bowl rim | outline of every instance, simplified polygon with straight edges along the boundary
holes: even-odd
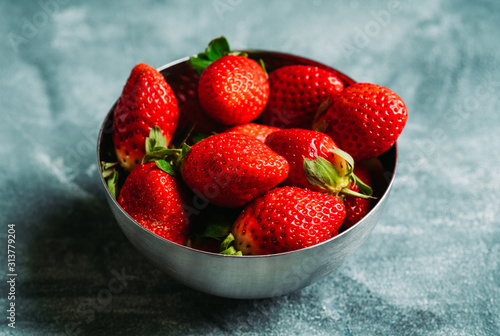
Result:
[[[369,215],[384,204],[384,200],[388,197],[389,192],[393,185],[397,169],[397,158],[398,154],[397,147],[397,142],[387,151],[394,150],[394,164],[391,177],[387,182],[387,186],[383,194],[378,200],[377,204],[371,208],[368,214],[353,226],[333,237],[317,244],[296,250],[272,254],[260,255],[246,255],[242,256],[234,255],[228,255],[201,250],[173,242],[156,234],[142,226],[133,218],[119,205],[118,201],[111,193],[102,174],[101,167],[101,141],[106,130],[109,126],[107,124],[116,106],[117,100],[112,106],[106,115],[103,121],[98,135],[96,155],[97,155],[97,163],[100,179],[109,199],[111,199],[115,207],[139,228],[158,239],[186,250],[191,253],[193,252],[208,255],[209,257],[222,258],[256,259],[271,258],[277,258],[281,256],[296,254],[306,250],[317,248],[325,244],[329,244],[347,234],[365,221]],[[284,56],[306,61],[309,63],[315,64],[332,69],[336,72],[342,75],[342,79],[354,83],[356,82],[348,76],[338,70],[327,65],[304,57],[282,52],[253,49],[238,50],[249,53],[259,53],[278,56]],[[186,56],[168,63],[156,69],[161,72],[171,67],[188,61],[191,56]]]

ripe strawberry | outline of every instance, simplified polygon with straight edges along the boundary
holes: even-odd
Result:
[[[320,104],[326,100],[331,95],[340,91],[344,88],[343,82],[334,74],[326,70],[314,66],[298,65],[291,65],[282,67],[270,73],[269,78],[270,90],[269,101],[261,116],[263,123],[269,125],[284,128],[302,128],[311,129],[313,118]]]
[[[221,133],[209,137],[193,145],[181,160],[180,169],[183,178],[189,187],[200,196],[219,206],[228,207],[240,207],[246,204],[284,180],[288,173],[288,164],[286,160],[274,152],[260,140],[247,135],[236,133]]]
[[[296,250],[317,244],[327,240],[337,235],[340,226],[345,217],[345,209],[341,200],[337,197],[296,187],[284,187],[273,189],[256,199],[245,208],[233,225],[232,234],[234,238],[234,248],[246,255],[259,255],[286,252]]]
[[[223,131],[225,126],[215,121],[204,112],[199,103],[198,94],[198,85],[199,77],[196,73],[193,68],[189,67],[179,73],[169,74],[168,81],[177,99],[179,110],[179,116],[178,125],[174,137],[182,133],[186,133],[190,131],[192,136],[198,133],[209,134],[215,132],[219,133]]]
[[[234,132],[244,134],[255,137],[263,142],[265,142],[267,136],[272,133],[280,130],[279,128],[270,126],[252,123],[245,123],[247,124],[242,124],[231,127],[226,129],[225,132]]]
[[[142,226],[156,234],[164,238],[182,245],[186,244],[188,236],[190,219],[190,214],[186,206],[193,199],[188,190],[181,180],[160,169],[155,162],[148,162],[136,166],[132,171],[125,181],[119,195],[118,202],[123,209]]]
[[[347,151],[357,161],[378,156],[386,151],[394,144],[401,133],[407,120],[407,109],[401,98],[391,90],[378,85],[366,83],[356,83],[331,97],[330,104],[324,112],[320,111],[317,120],[312,129],[324,132],[332,138],[342,150]]]
[[[371,199],[362,198],[349,195],[344,195],[343,200],[346,210],[346,217],[342,225],[341,229],[345,230],[351,227],[368,214],[371,209]],[[367,167],[361,163],[357,163],[354,168],[354,173],[356,176],[356,178],[360,180],[367,185],[372,186],[372,181],[370,173]],[[356,192],[360,191],[358,186],[355,181],[351,181],[349,188],[350,189]]]
[[[117,157],[122,167],[128,172],[140,163],[145,154],[145,140],[153,126],[158,125],[162,130],[169,143],[177,125],[178,115],[178,107],[176,97],[164,78],[158,71],[146,64],[138,64],[133,69],[128,79],[114,111],[113,128],[113,140]]]
[[[210,64],[202,73],[199,82],[198,91],[199,101],[204,111],[215,120],[226,125],[233,125],[247,123],[256,118],[263,110],[268,100],[269,92],[269,85],[266,74],[259,64],[253,60],[246,57],[233,55],[228,55],[217,59]]]
[[[303,162],[307,159],[314,160],[318,157],[324,158],[335,166],[338,177],[334,182],[338,185],[330,185],[331,188],[335,188],[337,192],[344,188],[349,186],[350,178],[348,171],[348,164],[344,158],[335,152],[338,148],[334,141],[324,133],[315,131],[296,128],[284,129],[273,133],[268,136],[265,143],[274,151],[285,158],[289,164],[289,173],[287,178],[283,181],[283,185],[300,187],[325,192],[325,186],[320,186],[312,184],[307,177]]]

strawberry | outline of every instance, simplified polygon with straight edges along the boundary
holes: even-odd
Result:
[[[164,78],[158,71],[146,64],[138,64],[133,69],[125,85],[122,93],[114,110],[113,129],[113,140],[117,157],[122,167],[127,171],[131,171],[136,165],[140,163],[145,154],[144,142],[150,131],[155,125],[159,126],[163,131],[168,143],[171,139],[178,122],[178,107],[176,97]]]
[[[268,136],[265,143],[274,151],[285,158],[289,164],[289,173],[287,177],[283,182],[283,185],[294,186],[319,191],[324,191],[323,187],[316,186],[309,182],[304,169],[304,159],[315,159],[319,156],[327,160],[336,166],[342,176],[347,174],[347,162],[340,156],[333,153],[338,148],[334,141],[324,133],[315,131],[296,128],[280,130],[272,133]],[[349,186],[349,181],[347,177],[344,181],[338,181],[344,187]]]
[[[268,100],[269,92],[269,84],[265,70],[255,61],[247,57],[245,53],[230,50],[229,44],[225,36],[211,40],[204,52],[190,58],[189,63],[200,76],[198,91],[199,102],[205,112],[215,120],[225,125],[235,125],[249,122],[257,117],[263,110]]]
[[[253,123],[245,123],[247,124],[242,124],[231,127],[226,129],[225,132],[235,132],[252,136],[264,142],[269,134],[280,130],[279,128],[270,126]]]
[[[244,255],[259,255],[286,252],[300,249],[314,245],[327,240],[337,235],[340,226],[345,217],[345,209],[341,200],[337,197],[296,187],[274,188],[245,207],[233,225],[231,236],[225,240],[225,246],[234,238],[234,249],[230,247],[221,253],[233,254],[234,250],[239,251]]]
[[[155,162],[149,162],[137,165],[132,171],[125,181],[119,195],[118,202],[123,209],[142,226],[156,234],[164,238],[179,244],[185,245],[187,241],[189,231],[190,215],[187,206],[192,198],[188,189],[179,178],[171,175],[158,167]]]
[[[345,230],[351,227],[368,214],[371,209],[371,204],[372,200],[368,198],[362,198],[349,195],[344,195],[343,200],[346,210],[346,217],[342,225],[341,229]],[[354,169],[354,173],[358,179],[367,185],[372,186],[372,181],[370,173],[367,167],[361,163],[356,163]],[[350,189],[356,192],[360,192],[359,187],[355,182],[356,181],[351,181],[349,188]]]
[[[323,69],[314,66],[300,65],[292,65],[282,67],[270,73],[269,78],[270,91],[268,104],[261,115],[262,122],[265,124],[282,128],[302,128],[311,129],[313,118],[320,104],[333,94],[341,91],[344,87],[343,82],[335,74]]]
[[[240,207],[246,204],[284,180],[288,173],[288,164],[286,160],[274,152],[261,141],[251,136],[232,132],[213,135],[193,145],[180,161],[180,171],[184,180],[190,188],[200,196],[219,206],[228,207]]]
[[[385,87],[368,83],[355,83],[330,98],[329,105],[324,109],[319,110],[313,129],[324,132],[332,138],[342,150],[347,151],[357,161],[375,157],[385,152],[394,144],[401,133],[407,120],[407,109],[404,102],[397,94]]]
[[[208,134],[212,134],[212,132],[221,132],[224,130],[225,126],[217,122],[211,118],[204,112],[199,103],[198,92],[197,94],[199,77],[196,73],[193,68],[189,67],[180,73],[176,73],[168,75],[168,81],[177,99],[179,108],[179,116],[178,125],[174,137],[182,133],[186,133],[190,131],[192,136],[198,133]]]
[[[263,110],[268,100],[269,92],[269,85],[266,74],[259,64],[250,58],[234,55],[227,55],[216,60],[207,67],[202,73],[199,80],[198,93],[200,103],[204,111],[215,120],[226,125],[233,125],[247,123],[256,118]]]

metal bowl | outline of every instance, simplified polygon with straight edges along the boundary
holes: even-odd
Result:
[[[185,285],[203,292],[222,297],[247,299],[272,297],[286,294],[303,288],[332,272],[360,246],[373,229],[381,214],[393,182],[396,165],[397,150],[395,144],[389,151],[380,156],[374,165],[377,176],[374,182],[377,199],[369,214],[354,226],[329,240],[314,246],[295,251],[263,256],[230,256],[201,251],[171,242],[147,230],[124,211],[110,193],[101,174],[101,180],[106,191],[106,198],[120,227],[133,245],[160,269],[173,278]],[[263,59],[269,72],[281,66],[296,64],[314,65],[333,71],[343,80],[346,86],[355,82],[351,78],[325,65],[305,58],[283,53],[250,50],[246,51],[252,59]],[[104,121],[99,134],[97,149],[97,162],[100,168],[100,161],[113,161],[114,155],[111,134],[114,105]],[[190,71],[187,57],[168,64],[158,69],[165,77],[168,82],[186,71]]]

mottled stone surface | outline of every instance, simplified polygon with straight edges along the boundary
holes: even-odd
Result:
[[[45,0],[29,2],[0,2],[0,205],[1,241],[0,335],[62,335],[74,329],[85,335],[500,335],[500,239],[498,191],[500,187],[499,165],[500,125],[499,100],[500,86],[500,1],[433,0],[411,1],[226,1],[129,1],[106,3],[101,1]],[[96,137],[101,121],[117,98],[132,67],[142,61],[156,67],[201,50],[211,38],[225,34],[234,48],[252,48],[289,52],[321,61],[346,73],[357,80],[377,83],[395,90],[408,104],[410,117],[399,142],[399,163],[397,178],[382,219],[362,248],[335,272],[314,285],[284,297],[260,300],[231,300],[208,296],[180,285],[154,267],[130,245],[115,222],[103,196],[95,162]],[[8,223],[16,223],[16,330],[7,327],[6,247]],[[128,275],[127,287],[110,297],[102,296],[116,272]]]

